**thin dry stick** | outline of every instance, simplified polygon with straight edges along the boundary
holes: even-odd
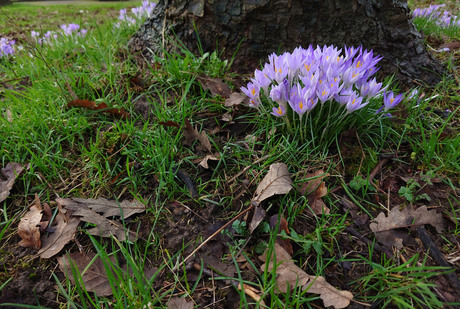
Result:
[[[382,159],[384,160],[379,161],[379,162],[369,175],[368,181],[371,182],[376,175],[378,173],[379,173],[382,168],[386,163],[389,159],[387,158]]]
[[[233,218],[214,233],[210,236],[204,241],[195,249],[180,263],[173,268],[172,271],[173,272],[177,271],[180,267],[201,249],[205,244],[211,240],[223,230],[241,216],[249,211],[254,208],[254,204],[252,202],[249,207]]]
[[[233,182],[240,176],[244,173],[251,168],[251,165],[250,165],[246,167],[240,172],[232,178],[230,179],[228,183],[232,183]],[[258,159],[251,164],[253,165],[259,163],[264,160],[270,157],[270,155],[266,155]]]

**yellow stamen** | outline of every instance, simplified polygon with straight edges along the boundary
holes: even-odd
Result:
[[[353,99],[352,104],[352,105],[355,104],[356,99]]]
[[[323,89],[322,96],[324,96],[328,93],[326,92],[328,91],[324,90]]]
[[[253,87],[252,91],[253,97],[255,94],[255,89]]]
[[[391,98],[390,101],[390,103],[393,103],[394,99],[395,98]]]
[[[305,67],[307,71],[310,71],[311,67],[311,63],[310,65],[304,64],[304,68]]]
[[[360,62],[359,60],[356,66],[358,68],[362,66],[361,60]]]
[[[301,100],[299,104],[300,109],[303,109],[303,103]]]
[[[284,114],[283,113],[280,107],[279,107],[277,111],[278,114],[280,115]]]

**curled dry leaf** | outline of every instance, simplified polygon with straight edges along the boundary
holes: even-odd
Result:
[[[194,307],[194,303],[191,301],[187,301],[186,298],[180,297],[171,297],[167,303],[167,305],[168,309],[193,309]]]
[[[291,180],[287,165],[283,163],[275,163],[269,166],[269,170],[267,174],[260,183],[256,190],[256,196],[253,200],[259,203],[268,198],[274,195],[283,194],[287,194],[292,188],[292,180]]]
[[[204,90],[210,90],[212,96],[216,96],[218,95],[224,98],[229,98],[231,94],[231,91],[229,87],[221,78],[217,78],[203,77],[198,76],[197,78],[201,85]]]
[[[55,200],[67,210],[71,210],[73,211],[72,215],[80,217],[82,221],[92,223],[96,225],[96,227],[88,230],[89,234],[104,237],[109,237],[113,235],[117,237],[121,241],[125,241],[127,235],[131,241],[137,240],[137,234],[126,229],[121,222],[107,219],[107,218],[116,216],[125,219],[137,213],[141,213],[145,211],[145,205],[137,201],[131,202],[127,201],[123,201],[119,203],[115,201],[111,201],[104,198],[94,199],[85,199],[81,198],[63,199],[60,198]]]
[[[322,170],[319,170],[314,173],[309,173],[305,175],[306,179],[314,178],[307,181],[301,186],[300,193],[308,197],[309,205],[313,211],[315,215],[328,214],[330,213],[330,209],[326,206],[322,199],[327,193],[327,189],[323,180],[326,177],[330,175]]]
[[[409,238],[408,234],[396,229],[408,227],[414,225],[420,225],[429,224],[436,228],[437,232],[441,233],[443,229],[443,223],[442,214],[437,212],[436,210],[428,210],[426,206],[422,206],[414,210],[407,207],[400,211],[399,207],[395,207],[388,213],[388,217],[382,212],[376,217],[370,225],[371,230],[375,233],[376,239],[383,244],[394,246],[401,249],[405,240]]]
[[[8,197],[16,179],[25,168],[28,169],[30,164],[24,166],[18,163],[9,162],[5,168],[0,169],[0,202],[4,201]]]
[[[88,268],[88,266],[96,255],[92,252],[84,253],[86,252],[74,252],[57,258],[60,269],[71,282],[75,284],[75,280],[73,274],[72,267],[80,272],[82,279],[82,283],[85,287],[87,291],[92,292],[99,296],[107,296],[112,295],[112,289],[102,260],[98,256]],[[115,263],[115,259],[112,257],[112,263]]]
[[[348,291],[340,291],[331,285],[321,276],[313,276],[309,275],[296,265],[290,256],[281,245],[275,243],[274,251],[267,260],[267,252],[259,258],[266,263],[268,262],[268,271],[271,271],[276,264],[276,280],[279,291],[284,293],[288,292],[288,288],[291,290],[300,285],[305,292],[319,294],[324,303],[325,307],[333,306],[335,308],[346,308],[350,303],[353,297],[352,293]],[[267,265],[263,264],[260,269],[264,271]]]
[[[80,218],[73,216],[69,214],[71,212],[63,213],[61,207],[55,220],[57,224],[54,227],[54,232],[49,234],[49,236],[42,236],[42,247],[37,254],[42,258],[50,258],[59,253],[68,242],[73,239],[78,226],[80,222]]]
[[[281,215],[281,217],[277,214],[270,216],[270,228],[274,231],[278,225],[278,229],[275,234],[279,235],[279,231],[284,231],[288,236],[289,234],[288,223],[286,219]],[[285,249],[288,254],[292,255],[293,253],[293,248],[291,243],[289,239],[283,238],[279,236],[277,236],[276,239],[275,241]]]
[[[249,225],[249,231],[252,235],[253,232],[257,227],[263,220],[265,218],[266,212],[262,206],[259,205],[261,204],[257,204],[256,208],[255,206],[254,214],[251,221]]]
[[[76,99],[78,100],[73,100],[69,102],[68,102],[67,106],[70,107],[81,107],[93,110],[99,111],[103,111],[110,114],[123,119],[126,119],[130,117],[129,113],[128,113],[122,108],[116,109],[118,108],[109,108],[107,104],[103,102],[99,103],[99,104],[93,101]]]
[[[184,133],[185,139],[184,144],[188,145],[192,145],[193,141],[195,140],[199,140],[202,148],[207,151],[211,152],[211,144],[209,140],[209,139],[204,131],[200,133],[198,132],[197,127],[193,128],[189,120],[185,118],[185,128]]]
[[[19,242],[19,246],[26,247],[31,247],[37,250],[39,250],[41,246],[40,231],[40,222],[42,218],[42,209],[40,204],[35,203],[30,209],[21,219],[18,226],[18,233],[22,240]]]
[[[225,106],[228,107],[229,107],[241,104],[242,103],[249,98],[245,95],[246,94],[235,92],[233,92],[228,99],[225,100]]]
[[[207,155],[203,158],[198,158],[198,159],[193,161],[193,163],[199,163],[198,165],[206,169],[209,169],[209,164],[208,162],[209,160],[214,161],[219,161],[220,159],[218,154],[215,155],[217,156],[213,155]]]

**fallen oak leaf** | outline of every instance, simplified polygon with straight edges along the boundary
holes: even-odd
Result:
[[[267,174],[263,179],[258,186],[256,190],[256,197],[252,200],[259,203],[270,197],[274,195],[283,194],[287,194],[292,188],[292,180],[291,180],[287,165],[283,163],[275,163],[269,166],[269,170]]]
[[[274,267],[274,263],[276,263],[276,281],[279,291],[283,293],[287,293],[289,288],[291,290],[300,285],[305,292],[319,294],[324,303],[325,308],[326,307],[332,306],[337,309],[346,308],[350,303],[353,297],[352,293],[348,291],[340,291],[331,285],[321,276],[315,276],[309,275],[296,265],[295,264],[291,257],[282,246],[275,242],[275,246],[271,253],[269,258],[267,260],[267,255],[268,249],[263,255],[259,257],[264,263],[261,267],[262,272],[266,270],[272,271]]]
[[[327,189],[323,180],[325,177],[329,176],[329,173],[325,173],[322,169],[312,173],[306,173],[305,178],[309,180],[304,183],[300,189],[300,193],[307,196],[309,204],[315,215],[328,214],[330,213],[330,210],[323,201],[322,199],[327,193]]]
[[[92,235],[106,237],[114,236],[121,241],[125,241],[127,235],[130,241],[135,241],[137,238],[137,234],[128,230],[119,222],[107,219],[107,217],[112,217],[117,216],[125,219],[136,213],[140,213],[145,211],[145,205],[137,201],[132,202],[124,201],[118,203],[115,201],[110,201],[104,198],[94,199],[87,199],[79,198],[65,199],[59,198],[55,200],[67,210],[73,210],[72,216],[78,216],[83,221],[95,224],[97,226],[87,231]],[[98,212],[103,214],[101,216]]]
[[[17,177],[21,174],[23,170],[29,168],[30,164],[23,165],[19,163],[10,162],[4,168],[0,169],[0,197],[0,202],[4,201],[9,195],[12,188]],[[2,180],[3,177],[6,180]]]
[[[210,152],[211,152],[211,144],[205,132],[203,130],[200,134],[195,126],[195,128],[193,128],[190,122],[186,117],[184,121],[185,124],[185,128],[184,133],[185,139],[184,144],[189,145],[191,146],[194,140],[199,140],[202,147],[206,150]]]
[[[42,258],[50,258],[59,253],[62,249],[68,242],[74,238],[77,229],[80,222],[80,218],[71,215],[70,212],[64,213],[61,206],[59,204],[59,212],[55,220],[57,224],[54,228],[54,232],[48,236],[42,236],[42,247],[37,254]]]
[[[39,202],[38,203],[36,198],[34,205],[31,206],[29,210],[21,219],[18,225],[18,233],[22,240],[19,242],[19,246],[26,247],[31,247],[38,251],[41,247],[40,230],[40,222],[42,218],[42,208]]]
[[[69,102],[68,102],[67,106],[70,107],[81,107],[97,111],[101,111],[112,114],[113,115],[120,118],[125,119],[129,118],[131,116],[122,108],[109,108],[107,104],[103,102],[102,102],[98,104],[96,102],[92,101],[79,99],[80,100],[73,100]]]
[[[218,161],[221,159],[218,157],[213,155],[208,154],[203,158],[199,158],[191,162],[196,163],[198,163],[199,166],[201,166],[206,169],[209,169],[209,164],[208,162],[209,160],[214,161]]]
[[[93,292],[99,296],[109,296],[113,294],[112,289],[107,274],[106,269],[100,257],[94,258],[96,253],[90,252],[87,253],[83,252],[72,252],[57,258],[60,269],[71,282],[75,284],[75,279],[73,273],[73,269],[79,271],[81,275],[82,284],[88,292]],[[111,256],[111,262],[115,264],[115,258]]]
[[[231,93],[230,97],[225,100],[225,107],[231,107],[237,105],[239,105],[249,98],[245,95],[245,94],[237,92],[232,92],[234,93]]]
[[[201,85],[204,90],[210,90],[211,94],[213,97],[218,95],[224,98],[229,98],[231,94],[231,91],[228,85],[220,78],[214,78],[197,76],[197,78]]]
[[[374,232],[377,240],[381,243],[403,249],[403,242],[408,242],[410,239],[408,234],[397,229],[409,227],[415,225],[422,225],[429,224],[436,228],[437,232],[441,233],[444,227],[442,216],[442,214],[433,209],[429,211],[426,206],[422,206],[414,210],[408,207],[407,207],[400,211],[398,206],[391,209],[387,216],[382,212],[376,217],[370,225],[370,229]]]

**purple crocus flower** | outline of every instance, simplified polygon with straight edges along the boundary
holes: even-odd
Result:
[[[284,116],[286,112],[286,109],[283,105],[279,105],[278,108],[274,107],[273,108],[271,114],[278,117]]]
[[[259,96],[260,89],[259,86],[251,82],[250,81],[247,85],[247,88],[243,87],[240,88],[242,92],[251,98],[258,98]]]
[[[387,91],[389,92],[385,92],[383,96],[384,103],[384,107],[385,111],[389,111],[388,110],[393,108],[402,101],[403,97],[403,94],[400,94],[395,97],[393,92],[391,91]]]
[[[377,94],[382,92],[384,90],[380,88],[382,87],[382,83],[377,83],[376,78],[373,78],[373,79],[363,84],[360,88],[360,92],[361,96],[364,96],[369,98],[371,97],[375,97]]]
[[[352,95],[349,96],[349,100],[346,104],[346,108],[349,113],[350,113],[357,110],[362,108],[368,104],[369,102],[362,103],[363,99],[363,97],[359,97],[356,92],[353,92]]]
[[[257,69],[255,71],[255,78],[251,81],[265,91],[268,91],[269,86],[270,86],[272,81],[269,77],[268,69],[266,68],[265,68],[261,71]]]
[[[280,104],[285,104],[288,100],[288,92],[289,94],[287,79],[286,82],[284,82],[278,85],[272,87],[272,88],[269,95],[272,100]]]
[[[11,55],[15,53],[13,46],[15,43],[15,41],[13,40],[9,40],[6,38],[0,38],[0,57]]]

